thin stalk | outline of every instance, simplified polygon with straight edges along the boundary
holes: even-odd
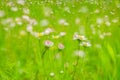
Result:
[[[27,40],[26,52],[27,55],[29,51],[29,45],[30,33],[28,33]]]
[[[73,80],[74,80],[74,78],[77,68],[79,60],[79,57],[77,57],[76,62],[77,60],[75,67],[74,65],[74,70],[72,74],[72,76]]]
[[[74,65],[74,70],[72,74],[72,76],[73,80],[74,80],[74,78],[76,71],[78,65],[79,59],[79,57],[77,57],[75,67]],[[80,45],[79,45],[81,42],[82,41],[78,41],[78,46],[78,50],[80,50]]]
[[[45,54],[48,49],[48,47],[45,47],[44,51],[42,53],[41,58],[43,59]]]

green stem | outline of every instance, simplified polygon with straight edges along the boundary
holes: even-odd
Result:
[[[42,53],[41,58],[43,59],[46,52],[48,48],[49,47],[45,47],[45,49]]]

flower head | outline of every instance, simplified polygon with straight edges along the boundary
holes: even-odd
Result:
[[[63,37],[64,36],[66,35],[66,32],[60,32],[59,36]]]
[[[44,36],[44,33],[42,31],[41,33],[37,32],[32,32],[31,34],[35,37],[40,39],[40,37]]]
[[[17,3],[21,5],[24,5],[25,4],[25,0],[17,0]]]
[[[65,72],[62,70],[61,69],[60,74],[63,74]]]
[[[40,21],[40,25],[43,27],[48,26],[49,22],[47,19],[44,19]]]
[[[91,46],[90,42],[82,42],[80,45],[80,46],[89,47]]]
[[[69,24],[65,19],[60,19],[58,23],[61,25],[66,26],[70,25]]]
[[[50,75],[52,77],[56,76],[55,75],[54,72],[51,72]]]
[[[63,50],[65,48],[63,44],[61,43],[58,44],[58,49]]]
[[[0,17],[4,17],[5,16],[5,12],[0,10]]]
[[[29,32],[33,32],[33,27],[30,25],[29,24],[26,28],[27,31]]]
[[[86,37],[78,34],[76,32],[73,36],[73,40],[80,40],[81,41],[86,40]]]
[[[48,40],[47,39],[44,43],[46,47],[50,47],[54,45],[54,43],[52,41]]]
[[[78,50],[74,52],[75,56],[83,58],[85,55],[84,51]]]
[[[48,35],[53,32],[53,29],[49,28],[47,28],[46,30],[45,28],[44,34],[47,35]]]

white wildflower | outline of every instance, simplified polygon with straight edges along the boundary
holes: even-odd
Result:
[[[78,18],[76,18],[75,22],[76,24],[80,24],[80,19]]]
[[[5,12],[1,10],[0,11],[0,17],[4,17],[5,16]]]
[[[58,53],[55,55],[55,59],[59,60],[61,57],[59,53]]]
[[[15,12],[19,10],[18,9],[17,7],[11,7],[11,10]]]
[[[22,25],[23,24],[21,18],[17,17],[16,19],[15,17],[15,21],[18,25]]]
[[[97,18],[96,22],[98,23],[96,24],[100,24],[99,25],[103,23],[103,19],[101,18]]]
[[[113,23],[117,23],[118,21],[118,19],[116,18],[112,20]]]
[[[26,35],[26,31],[22,30],[21,29],[20,34],[21,36],[25,36]]]
[[[17,3],[21,5],[24,5],[25,4],[25,0],[17,0]]]
[[[25,14],[29,14],[30,12],[31,11],[27,8],[23,8],[23,13]]]
[[[44,36],[44,33],[42,32],[32,32],[31,34],[35,37],[39,39],[40,39],[40,37]]]
[[[15,4],[11,1],[7,3],[7,6],[11,7],[12,6]]]
[[[54,77],[55,75],[54,71],[53,73],[52,71],[50,74],[51,77]]]
[[[49,23],[47,19],[44,19],[40,21],[40,25],[43,27],[48,26]]]
[[[45,28],[44,34],[47,35],[48,35],[53,32],[53,29],[49,28],[47,28],[46,30]]]
[[[37,21],[34,19],[29,19],[29,24],[33,25],[37,25]]]
[[[33,31],[33,27],[30,25],[29,24],[26,28],[27,31],[31,33]]]
[[[66,6],[64,9],[64,11],[69,12],[67,13],[71,13],[70,8]]]
[[[45,16],[47,17],[51,16],[52,13],[53,15],[53,12],[51,8],[49,7],[44,7],[44,10],[43,11]]]
[[[79,35],[75,33],[73,36],[73,40],[80,40],[81,41],[86,40],[86,37],[84,36]]]
[[[108,21],[104,23],[107,25],[105,26],[110,26],[112,24]]]
[[[60,32],[59,36],[61,37],[66,35],[66,32]]]
[[[82,42],[80,45],[80,46],[89,47],[91,46],[90,42]]]
[[[99,9],[97,9],[93,12],[95,13],[99,13],[100,12]]]
[[[65,19],[61,19],[57,22],[61,25],[68,26],[69,24]]]
[[[29,16],[27,15],[23,15],[22,18],[23,20],[28,21],[30,20]]]
[[[31,33],[34,37],[39,38],[39,33],[37,32],[31,32]]]
[[[16,22],[12,22],[8,24],[10,28],[14,28],[16,24],[14,23]]]
[[[81,7],[81,9],[79,11],[79,12],[86,13],[88,12],[88,8],[85,6]]]
[[[101,34],[99,35],[100,39],[104,39],[105,37],[105,35]]]
[[[75,56],[82,58],[86,56],[85,55],[84,51],[78,50],[74,52]]]

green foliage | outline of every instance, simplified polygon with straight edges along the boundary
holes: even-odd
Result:
[[[120,14],[119,16],[120,10],[120,4],[119,0],[0,0],[0,80],[120,80],[120,36],[119,38],[120,32]]]

